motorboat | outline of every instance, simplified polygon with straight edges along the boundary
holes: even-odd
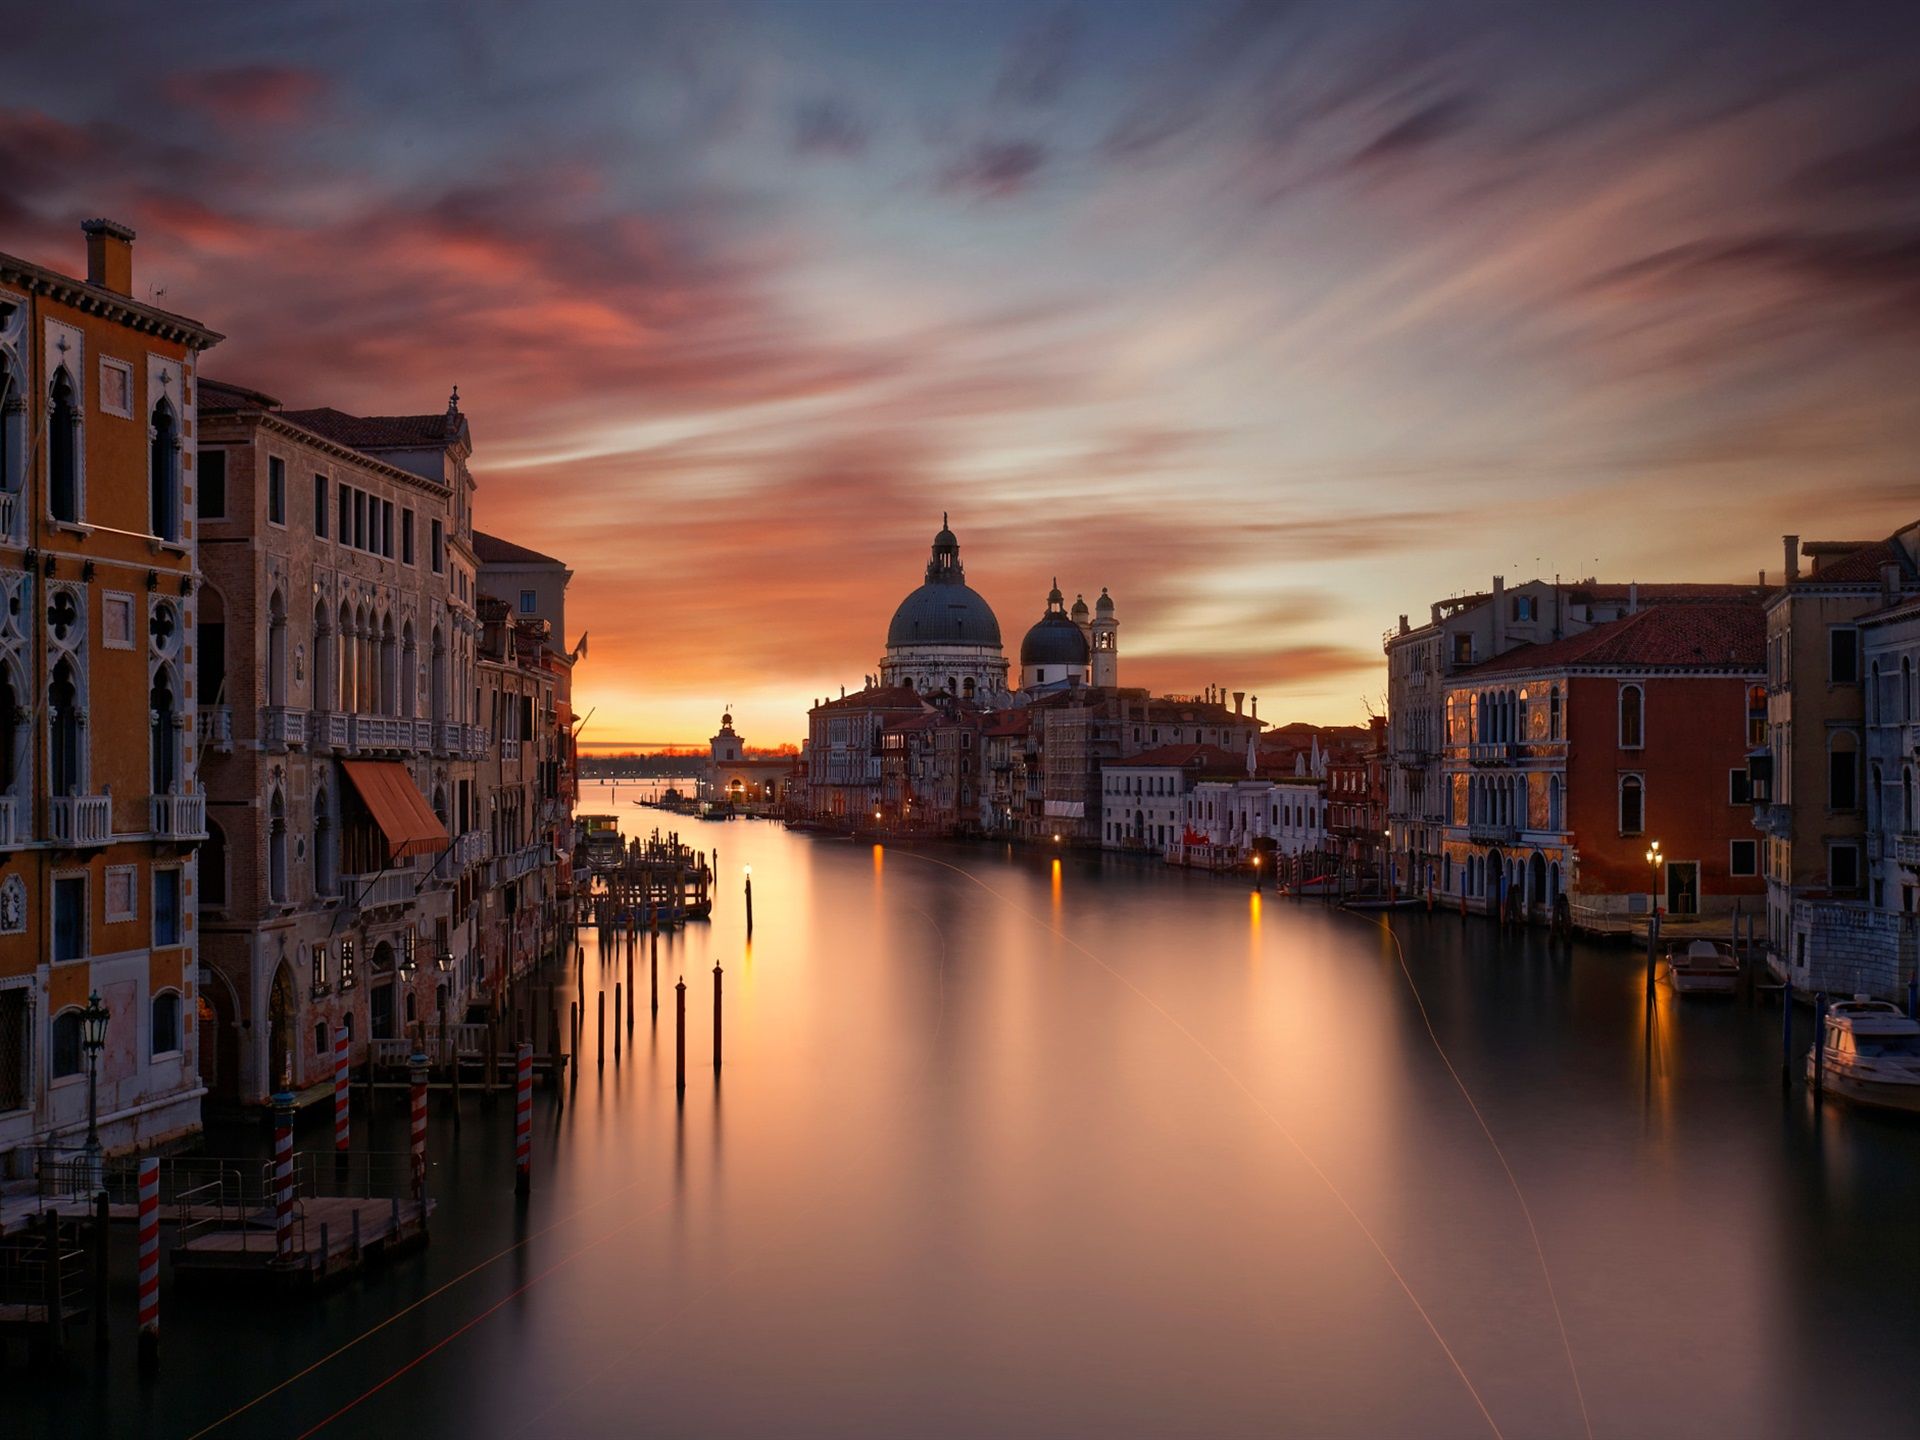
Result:
[[[1807,1057],[1807,1078],[1810,1085],[1818,1077],[1824,1091],[1862,1105],[1920,1113],[1920,1024],[1890,1003],[1860,996],[1831,1003],[1827,1008],[1823,1032]]]
[[[1683,947],[1676,943],[1669,951],[1666,969],[1668,981],[1678,995],[1732,995],[1736,992],[1739,973],[1739,961],[1731,946],[1723,942],[1696,938]]]

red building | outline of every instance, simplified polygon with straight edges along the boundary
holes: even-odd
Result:
[[[1624,928],[1647,911],[1650,885],[1661,886],[1661,910],[1678,915],[1724,913],[1738,900],[1751,905],[1763,893],[1746,780],[1751,714],[1765,671],[1764,615],[1757,604],[1656,605],[1566,639],[1519,648],[1450,678],[1445,701],[1445,760],[1450,809],[1440,876],[1417,877],[1479,909],[1545,920],[1565,901],[1565,918],[1593,928]],[[1646,854],[1657,839],[1663,859],[1656,873]]]

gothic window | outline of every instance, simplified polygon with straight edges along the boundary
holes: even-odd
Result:
[[[150,693],[150,765],[151,794],[163,796],[174,793],[179,779],[179,714],[170,666],[162,665],[156,671]]]
[[[280,791],[276,788],[271,795],[269,810],[268,845],[268,898],[271,903],[284,904],[287,900],[288,838],[284,799]]]
[[[77,676],[72,658],[64,655],[54,666],[48,689],[49,719],[49,780],[51,793],[56,796],[79,795],[82,782],[82,755]]]
[[[179,432],[171,402],[163,398],[153,410],[150,431],[150,528],[152,533],[166,540],[178,540],[180,536],[181,449]]]
[[[51,391],[47,434],[49,511],[55,520],[77,523],[80,518],[80,417],[75,388],[66,369],[62,367],[56,372]]]

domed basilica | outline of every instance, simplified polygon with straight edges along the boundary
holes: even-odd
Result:
[[[910,687],[923,693],[944,691],[994,707],[1015,703],[1008,691],[1008,668],[997,619],[984,598],[966,584],[957,541],[944,516],[942,528],[935,536],[923,583],[900,603],[889,626],[886,653],[879,666],[882,685]],[[1078,599],[1070,615],[1056,581],[1041,618],[1023,638],[1020,655],[1020,690],[1023,697],[1074,686],[1117,686],[1117,626],[1113,601],[1104,589],[1091,616],[1083,599]]]

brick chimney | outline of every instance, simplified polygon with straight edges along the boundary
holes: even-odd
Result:
[[[1239,715],[1243,714],[1243,706],[1246,692],[1233,692],[1235,715]]]
[[[87,238],[88,283],[124,295],[132,294],[132,269],[131,246],[136,234],[131,228],[108,219],[97,218],[84,221],[81,227]]]
[[[1784,535],[1783,540],[1785,562],[1784,583],[1790,585],[1799,577],[1799,557],[1800,537],[1796,535]]]

